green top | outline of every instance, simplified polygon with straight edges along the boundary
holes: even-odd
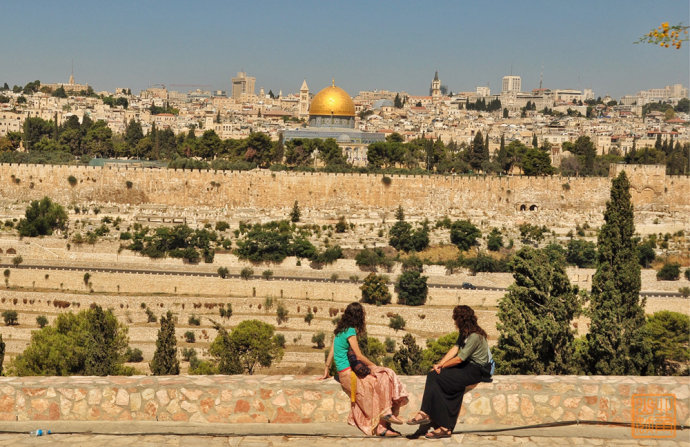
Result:
[[[464,346],[461,347],[457,355],[462,361],[471,361],[481,366],[485,365],[489,362],[488,345],[486,338],[476,333],[472,333],[465,339]],[[461,346],[462,341],[459,337],[455,344]]]
[[[334,360],[337,372],[349,367],[350,365],[347,356],[347,352],[349,347],[348,339],[353,336],[356,336],[356,330],[351,327],[335,335],[333,344],[334,354]]]

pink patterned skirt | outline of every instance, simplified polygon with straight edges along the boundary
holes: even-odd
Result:
[[[391,413],[397,415],[400,407],[408,403],[408,393],[395,372],[388,368],[377,366],[370,368],[372,373],[362,379],[356,378],[356,389],[354,402],[351,402],[351,410],[347,420],[349,424],[358,427],[365,435],[376,435],[378,426],[386,426],[380,421],[381,417]],[[351,397],[351,369],[339,372],[339,381],[343,390],[347,395]]]

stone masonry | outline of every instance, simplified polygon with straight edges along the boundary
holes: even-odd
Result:
[[[172,421],[206,423],[300,423],[345,422],[350,406],[348,398],[333,379],[319,381],[313,376],[181,376],[74,377],[0,377],[0,420],[17,421],[59,420],[66,421]],[[562,421],[586,421],[631,422],[631,398],[633,394],[671,394],[675,396],[675,416],[677,425],[689,425],[690,377],[550,376],[495,376],[493,383],[482,383],[466,393],[459,420],[463,424],[515,426]],[[402,411],[402,417],[409,417],[419,408],[425,380],[423,376],[401,377],[410,395],[410,402]]]

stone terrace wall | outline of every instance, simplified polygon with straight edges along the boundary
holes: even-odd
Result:
[[[260,209],[289,208],[298,199],[300,207],[341,212],[374,209],[392,209],[400,205],[407,209],[425,210],[435,215],[447,214],[458,209],[480,210],[514,214],[521,210],[582,211],[602,211],[609,196],[610,179],[606,178],[441,176],[392,176],[390,185],[383,184],[382,175],[352,174],[300,173],[258,171],[240,172],[111,167],[57,166],[0,164],[0,200],[6,204],[21,203],[48,196],[63,204],[93,202],[140,205],[149,204],[183,207],[212,207],[238,210],[243,208]],[[690,209],[690,177],[667,176],[655,167],[632,167],[626,169],[631,177],[633,201],[637,209],[687,214]],[[74,187],[69,184],[68,176],[78,179]]]
[[[318,381],[314,377],[298,376],[134,376],[124,377],[0,377],[0,420],[14,421],[39,420],[145,420],[235,423],[263,422],[280,423],[345,422],[349,409],[349,400],[334,380]],[[590,420],[631,423],[631,396],[635,394],[659,393],[676,395],[676,420],[678,425],[689,426],[690,378],[683,377],[551,376],[495,376],[493,384],[482,383],[466,394],[459,420],[467,424],[517,425],[576,420]],[[402,377],[411,397],[410,402],[402,411],[402,417],[410,417],[420,404],[425,377]]]

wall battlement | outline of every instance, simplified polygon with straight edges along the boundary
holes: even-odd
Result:
[[[80,421],[115,421],[119,420],[207,422],[214,423],[298,423],[345,422],[350,408],[349,400],[334,380],[319,381],[313,376],[168,376],[74,377],[0,377],[0,420],[10,421],[49,420]],[[466,394],[459,419],[462,423],[484,425],[519,425],[578,420],[630,423],[632,415],[631,399],[634,394],[671,394],[675,396],[675,415],[677,425],[689,426],[690,377],[560,376],[495,376],[493,383],[482,383]],[[402,417],[409,417],[419,408],[425,380],[424,376],[407,376],[401,378],[410,394],[410,402],[402,411]]]

